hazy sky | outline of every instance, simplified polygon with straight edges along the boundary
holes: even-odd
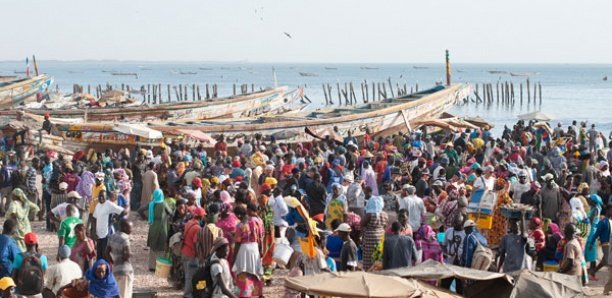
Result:
[[[105,0],[101,1],[65,0],[1,0],[0,24],[3,29],[0,45],[0,60],[18,60],[35,53],[38,59],[56,59],[67,60],[102,59],[173,61],[184,60],[207,61],[298,62],[443,62],[444,49],[450,49],[453,62],[514,63],[612,63],[612,0],[571,1],[531,0],[498,1],[494,0],[317,0]],[[286,37],[282,32],[289,32],[293,38]]]

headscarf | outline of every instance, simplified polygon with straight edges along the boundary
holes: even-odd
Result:
[[[131,185],[129,177],[126,172],[123,168],[119,168],[113,171],[113,175],[117,174],[119,177],[116,184],[119,191],[123,193],[123,192],[127,190],[131,190]]]
[[[384,203],[383,199],[379,196],[372,196],[368,201],[366,204],[366,213],[381,213],[384,207]]]
[[[121,293],[119,293],[118,285],[112,273],[111,267],[107,261],[103,259],[98,259],[91,268],[87,270],[85,276],[89,282],[88,292],[96,297],[103,298],[108,298],[117,296]],[[107,269],[106,274],[102,279],[98,279],[95,273],[97,268],[102,265],[106,265]]]
[[[581,195],[583,190],[585,189],[583,188],[589,188],[589,185],[585,182],[582,183],[578,186],[577,191],[578,195]]]
[[[550,231],[551,236],[552,235],[557,235],[562,239],[563,237],[562,232],[561,234],[559,226],[556,223],[552,222],[548,224],[548,227]]]
[[[229,192],[224,190],[220,192],[220,199],[223,204],[230,204],[234,202],[234,200],[229,193]]]
[[[19,188],[14,188],[12,192],[13,197],[19,199],[22,203],[26,203],[27,199],[27,197],[23,191],[23,190]]]
[[[435,232],[431,226],[427,224],[423,224],[418,230],[416,234],[415,235],[415,240],[419,240],[430,241],[436,239],[436,235],[437,236]]]
[[[162,190],[158,188],[159,189],[155,189],[152,195],[152,199],[150,203],[149,204],[149,209],[148,220],[149,224],[152,224],[154,219],[154,208],[156,204],[161,203],[164,201],[164,197],[163,192]]]
[[[590,200],[594,202],[596,206],[597,207],[601,209],[603,205],[603,202],[600,196],[596,194],[591,194],[590,196]]]

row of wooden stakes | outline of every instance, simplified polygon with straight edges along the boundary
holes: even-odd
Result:
[[[370,101],[378,101],[389,98],[411,94],[418,91],[419,88],[418,83],[414,86],[410,86],[410,90],[408,94],[408,83],[401,84],[396,82],[395,89],[390,78],[385,82],[374,82],[368,83],[366,79],[360,83],[361,95],[361,99],[363,103],[367,103]],[[335,88],[335,92],[332,84],[322,84],[323,91],[326,105],[334,105],[334,93],[337,94],[336,98],[339,105],[342,105],[344,98],[344,105],[350,105],[357,104],[358,102],[354,87],[353,82],[345,82],[342,89],[342,83],[337,82]]]
[[[525,97],[527,101],[527,104],[531,104],[532,98],[535,105],[539,99],[540,105],[542,102],[542,86],[540,82],[534,83],[532,84],[528,78],[526,81],[525,88],[523,88],[523,83],[519,83],[515,93],[515,86],[514,82],[503,81],[499,81],[494,84],[490,83],[475,84],[474,94],[475,98],[475,103],[491,104],[495,101],[497,104],[514,105],[517,99],[519,100],[522,106]],[[463,103],[467,104],[470,102],[470,98],[466,98]],[[531,91],[533,88],[533,95]]]
[[[134,88],[129,85],[123,83],[119,86],[115,87],[108,83],[104,86],[100,85],[95,86],[92,94],[92,85],[87,85],[86,89],[83,85],[73,84],[73,94],[86,93],[94,95],[97,98],[101,98],[106,92],[118,89],[134,95],[140,94],[145,102],[154,104],[166,102],[179,101],[195,101],[215,99],[218,98],[218,84],[204,84],[201,90],[199,84],[184,84],[174,85],[166,84],[165,93],[162,84],[150,84],[142,85],[138,88]],[[243,84],[239,85],[233,84],[233,95],[244,94],[251,92],[255,92],[255,84]]]

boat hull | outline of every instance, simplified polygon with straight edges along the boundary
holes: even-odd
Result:
[[[471,86],[465,85],[454,85],[421,97],[387,107],[374,109],[370,112],[349,114],[337,117],[321,118],[287,117],[279,116],[272,118],[270,122],[263,121],[217,120],[208,121],[206,125],[150,125],[151,128],[162,132],[166,138],[179,137],[177,130],[182,129],[197,130],[216,138],[223,135],[229,146],[235,146],[238,140],[245,137],[252,137],[258,134],[267,138],[274,137],[278,142],[291,143],[308,141],[313,139],[312,133],[308,133],[306,128],[313,133],[334,129],[338,135],[346,136],[349,130],[357,137],[364,135],[367,128],[374,135],[396,132],[400,130],[415,129],[412,125],[417,123],[419,119],[437,116],[470,93]],[[145,145],[141,139],[124,135],[120,136],[112,131],[112,125],[96,124],[76,124],[72,125],[59,125],[60,131],[64,132],[66,138],[84,143],[131,144]],[[147,142],[152,146],[157,145],[160,141]],[[209,148],[214,145],[208,144]]]
[[[76,109],[63,110],[33,109],[25,110],[25,112],[38,115],[43,115],[48,112],[55,118],[83,118],[87,121],[100,121],[129,120],[144,121],[150,119],[179,119],[183,118],[196,119],[210,119],[228,117],[248,117],[257,115],[271,110],[280,107],[285,104],[285,93],[288,87],[279,87],[258,92],[225,98],[205,101],[164,103],[152,106],[143,106],[116,108]],[[0,112],[0,114],[7,114],[11,112],[6,113]]]
[[[34,95],[39,92],[45,92],[53,83],[53,78],[45,75],[40,75],[30,78],[21,80],[17,80],[0,87],[0,108],[10,108],[18,105],[24,102],[29,97]]]

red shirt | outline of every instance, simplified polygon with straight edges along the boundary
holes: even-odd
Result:
[[[184,237],[182,249],[182,255],[189,257],[195,257],[196,255],[195,245],[197,240],[197,235],[200,229],[199,221],[195,219],[192,219],[185,225],[184,230]]]

